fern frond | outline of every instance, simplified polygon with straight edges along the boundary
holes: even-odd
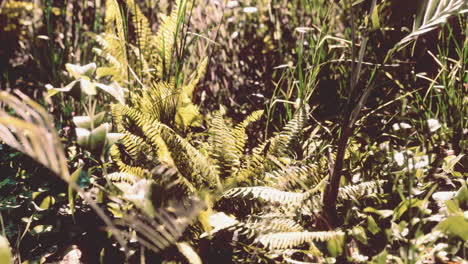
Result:
[[[111,65],[110,67],[98,68],[97,75],[99,77],[107,75],[111,75],[113,80],[121,84],[122,84],[128,80],[128,68],[127,70],[128,63],[126,49],[125,45],[126,41],[124,32],[123,21],[118,2],[115,0],[106,0],[105,27],[105,33],[97,37],[97,40],[103,48],[103,53],[100,55],[107,58]]]
[[[187,201],[178,203],[172,206],[156,209],[154,217],[150,218],[144,215],[135,213],[124,217],[116,224],[129,227],[133,229],[137,232],[137,238],[140,243],[156,253],[161,251],[176,243],[193,219],[204,206],[200,199],[192,198]]]
[[[256,186],[254,187],[245,187],[233,188],[225,192],[221,197],[226,199],[237,198],[248,199],[250,200],[261,199],[267,202],[272,203],[292,206],[301,204],[304,200],[311,196],[311,192],[290,192],[282,191],[269,187]]]
[[[290,157],[294,155],[294,150],[300,149],[301,147],[297,145],[303,129],[306,123],[306,118],[307,114],[305,108],[301,107],[296,113],[293,118],[286,125],[280,133],[270,139],[270,145],[267,153],[276,157],[286,156]]]
[[[132,16],[132,22],[135,28],[135,33],[137,41],[137,45],[144,59],[147,60],[151,51],[149,47],[152,35],[152,32],[149,23],[148,19],[146,17],[141,11],[138,5],[134,0],[125,0],[125,1]]]
[[[215,188],[217,189],[221,187],[220,180],[217,172],[214,168],[207,156],[206,157],[195,148],[184,138],[175,133],[172,129],[165,125],[154,121],[153,124],[139,123],[147,137],[153,142],[156,135],[161,136],[165,142],[170,152],[176,166],[184,177],[185,177],[195,184],[198,189],[203,186],[208,183],[207,187]]]
[[[262,218],[259,220],[256,219],[252,221],[247,221],[247,225],[251,226],[252,229],[256,230],[260,233],[265,233],[288,232],[301,232],[305,229],[297,223],[297,222],[290,218],[281,217],[281,218],[278,217],[274,218]]]
[[[177,33],[179,29],[179,24],[178,24],[180,16],[185,16],[185,5],[186,1],[182,0],[177,0],[174,5],[172,10],[169,16],[162,15],[162,20],[156,35],[152,41],[154,49],[150,62],[151,65],[156,65],[156,76],[160,79],[164,79],[164,75],[168,72],[168,68],[171,65],[174,47],[176,43],[177,37]]]
[[[112,182],[116,183],[117,182],[123,182],[132,184],[136,182],[138,179],[139,178],[134,175],[129,173],[121,172],[115,172],[106,175],[106,179],[107,179]]]
[[[236,158],[237,156],[239,160],[243,155],[246,141],[246,134],[245,130],[250,124],[255,122],[259,120],[262,116],[264,112],[263,110],[258,110],[253,112],[248,116],[240,123],[235,126],[233,131],[232,132],[233,136],[235,140],[233,145],[235,148],[234,147]]]
[[[293,165],[287,167],[283,169],[276,170],[266,174],[266,179],[275,183],[273,186],[274,187],[284,190],[300,189],[305,190],[311,186],[315,186],[319,184],[323,179],[326,175],[324,173],[320,173],[319,168],[315,165]]]
[[[233,169],[240,166],[240,157],[236,156],[235,139],[231,132],[231,128],[227,126],[221,113],[215,112],[211,121],[210,128],[210,136],[209,138],[210,148],[209,152],[215,162],[215,165],[218,167],[221,177],[226,177],[224,176],[229,175],[235,170]]]
[[[265,247],[271,250],[276,249],[283,249],[294,248],[304,244],[304,243],[311,244],[314,242],[323,242],[338,238],[339,237],[344,236],[344,232],[340,231],[322,231],[310,232],[307,231],[303,232],[284,232],[274,233],[258,236],[255,241],[256,242],[261,244]]]
[[[185,258],[188,264],[202,264],[201,258],[199,256],[192,247],[187,244],[187,243],[182,242],[180,243],[176,243],[176,245],[179,251]]]
[[[463,13],[468,12],[468,3],[464,0],[426,0],[424,4],[423,8],[421,8],[415,19],[413,27],[413,31],[407,36],[402,39],[396,46],[400,46],[411,41],[415,39],[421,35],[433,30],[440,26],[442,24],[446,22],[447,18],[453,15],[459,14]]]
[[[380,181],[365,182],[355,185],[351,185],[345,186],[340,188],[338,194],[338,201],[351,200],[357,201],[368,195],[376,193],[382,193],[382,187],[381,187],[386,181],[382,180],[378,180]]]
[[[0,102],[9,107],[19,116],[19,118],[11,116],[4,107],[0,108],[0,139],[13,148],[28,155],[64,179],[68,181],[69,173],[67,166],[67,160],[52,120],[44,109],[37,103],[19,91],[16,91],[16,97],[6,92],[0,92]]]
[[[148,145],[144,139],[140,137],[125,131],[123,136],[120,141],[122,145],[124,145],[127,153],[133,160],[138,161],[139,164],[144,164],[155,160],[157,157],[156,151]]]
[[[131,163],[131,157],[127,154],[126,153],[124,146],[120,144],[115,144],[110,147],[109,153],[121,172],[123,172],[131,174],[139,177],[140,178],[148,178],[149,175],[151,175],[150,171],[147,169],[142,167],[130,165],[127,163]]]

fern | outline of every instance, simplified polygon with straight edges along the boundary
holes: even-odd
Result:
[[[202,202],[196,198],[191,198],[187,201],[181,202],[163,208],[155,209],[154,217],[150,218],[144,215],[135,213],[124,216],[121,220],[117,221],[118,225],[131,228],[136,231],[138,242],[156,253],[161,251],[176,243],[193,219],[204,206]],[[126,236],[130,238],[131,236],[129,232],[120,231]]]
[[[202,264],[202,262],[199,255],[195,252],[193,248],[189,245],[186,243],[182,242],[180,243],[176,243],[176,245],[180,253],[184,256],[187,263],[192,264]]]
[[[112,65],[108,67],[102,67],[97,69],[97,78],[104,76],[111,75],[112,79],[122,84],[128,80],[128,72],[127,68],[128,64],[126,47],[125,46],[126,40],[124,32],[123,20],[120,11],[119,3],[115,0],[106,0],[105,26],[106,32],[96,38],[99,44],[103,47],[103,51],[100,51],[100,55],[106,58],[106,60]]]
[[[441,24],[446,22],[447,18],[453,15],[459,14],[463,13],[468,12],[468,6],[466,0],[426,0],[424,4],[424,8],[421,8],[415,19],[412,32],[401,40],[396,46],[401,46],[415,39],[421,35],[433,30],[437,28]]]
[[[304,228],[291,218],[283,217],[276,217],[272,218],[260,218],[260,220],[252,220],[246,223],[251,226],[252,229],[256,230],[260,233],[264,233],[285,232],[300,232],[304,231]]]
[[[153,141],[153,140],[156,135],[160,135],[165,142],[170,152],[176,166],[184,177],[194,182],[196,186],[200,187],[204,184],[208,184],[207,186],[212,188],[219,189],[221,186],[218,173],[208,159],[195,148],[185,139],[175,133],[172,129],[165,125],[154,121],[152,124],[141,124],[148,138]]]
[[[298,145],[301,134],[304,127],[306,123],[306,112],[305,107],[301,107],[297,112],[294,117],[294,118],[290,120],[279,134],[270,139],[270,146],[267,153],[274,156],[278,157],[285,156],[294,157],[294,153],[290,152],[301,148]]]
[[[55,126],[47,113],[41,106],[19,91],[16,91],[17,97],[5,92],[0,92],[0,102],[10,107],[20,118],[15,117],[10,115],[5,108],[0,108],[0,139],[10,146],[28,155],[65,180],[69,180],[69,172],[67,166],[67,161],[59,138],[55,130]]]
[[[352,185],[341,187],[339,190],[338,197],[338,201],[351,200],[357,201],[370,194],[379,193],[383,192],[381,186],[387,181],[381,180],[377,181],[369,182],[364,182],[356,185]]]
[[[106,175],[106,179],[107,179],[112,182],[124,182],[132,184],[136,183],[136,182],[138,179],[139,178],[134,175],[129,173],[121,172],[115,172]]]
[[[141,11],[139,7],[134,0],[125,0],[125,1],[132,16],[132,22],[135,28],[135,33],[137,40],[137,45],[141,54],[143,55],[144,60],[148,60],[149,56],[151,52],[150,45],[152,36],[152,32],[149,23],[148,19],[146,17]]]
[[[280,191],[276,189],[269,187],[265,187],[257,186],[255,187],[246,187],[234,188],[229,190],[222,195],[223,198],[233,198],[240,197],[240,198],[253,200],[254,199],[261,199],[270,203],[277,203],[277,204],[293,206],[301,204],[302,202],[310,196],[310,192],[292,192]]]
[[[317,166],[309,164],[304,165],[295,165],[289,166],[285,168],[266,173],[266,179],[270,180],[274,183],[273,186],[284,190],[300,189],[304,190],[308,188],[308,186],[315,186],[321,182],[325,174],[320,172],[319,168]]]
[[[186,5],[186,1],[182,0],[177,0],[174,5],[172,10],[169,16],[162,15],[161,24],[153,41],[155,48],[156,52],[151,56],[150,61],[150,65],[156,65],[156,76],[159,78],[164,80],[165,75],[169,72],[169,68],[172,62],[172,59],[174,47],[177,40],[177,34],[179,30],[180,23],[179,22],[182,16],[185,16]]]
[[[256,242],[271,250],[276,249],[285,249],[297,247],[305,243],[310,244],[316,241],[322,242],[332,240],[344,236],[344,232],[340,231],[322,231],[310,232],[307,231],[303,232],[287,232],[273,233],[259,236],[255,241]]]

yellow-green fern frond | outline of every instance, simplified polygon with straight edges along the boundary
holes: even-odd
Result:
[[[278,188],[282,190],[291,190],[298,189],[307,190],[311,186],[315,186],[319,184],[326,175],[325,173],[322,173],[316,165],[308,164],[310,165],[295,165],[289,166],[285,168],[266,173],[266,179],[274,182],[273,186]]]
[[[148,178],[151,174],[149,170],[138,166],[132,166],[127,163],[131,163],[131,157],[127,154],[126,153],[125,149],[122,145],[118,144],[113,144],[110,149],[109,152],[113,160],[116,164],[121,172],[132,174],[139,177],[140,178]]]
[[[368,195],[373,194],[377,194],[382,192],[382,185],[386,182],[383,180],[378,180],[380,181],[365,182],[355,185],[350,185],[342,187],[340,187],[338,194],[338,201],[351,200],[357,201]]]
[[[106,0],[105,29],[105,33],[97,37],[97,40],[104,49],[100,55],[104,57],[110,62],[111,66],[96,69],[98,78],[107,75],[111,75],[112,79],[122,84],[128,79],[128,72],[127,68],[128,64],[126,49],[125,45],[126,41],[124,32],[123,21],[118,2],[115,0]]]
[[[184,95],[185,94],[188,98],[188,99],[192,100],[195,87],[197,86],[199,82],[203,77],[205,73],[208,61],[208,58],[205,58],[199,65],[194,75],[187,85],[184,86],[182,90]]]
[[[292,120],[290,120],[279,134],[270,139],[271,144],[268,150],[268,154],[272,155],[276,157],[287,156],[292,156],[295,149],[301,149],[301,146],[296,146],[299,138],[306,123],[306,119],[307,115],[306,111],[304,107],[301,107],[294,116]]]
[[[163,124],[154,121],[152,124],[147,124],[143,122],[138,124],[142,126],[142,129],[150,141],[154,142],[155,136],[161,136],[165,142],[170,152],[175,165],[184,177],[185,177],[195,184],[195,186],[199,188],[205,186],[217,189],[221,187],[221,186],[218,174],[208,158],[202,154],[185,139],[177,134],[174,130]]]
[[[123,172],[115,172],[113,173],[107,174],[106,177],[110,182],[124,182],[132,184],[135,183],[138,179],[138,177],[132,174]]]
[[[242,152],[239,153],[238,149],[236,146],[236,140],[232,132],[232,128],[227,126],[221,113],[216,111],[213,116],[210,126],[210,136],[209,140],[210,144],[210,153],[215,163],[219,170],[221,177],[225,177],[233,173],[236,169],[240,167],[241,156]]]
[[[267,202],[277,204],[293,206],[297,206],[301,204],[304,200],[310,197],[311,192],[291,192],[281,191],[270,187],[256,186],[254,187],[245,187],[233,188],[225,192],[222,196],[224,198],[234,198],[239,197],[239,198],[252,200],[257,199],[261,199]]]
[[[235,139],[235,143],[234,144],[237,158],[238,157],[242,157],[244,150],[247,137],[246,134],[246,129],[250,124],[255,122],[259,120],[262,116],[264,112],[263,110],[258,110],[253,112],[240,123],[235,126],[233,132],[232,132]]]
[[[179,94],[175,91],[174,84],[166,82],[158,81],[160,82],[154,82],[149,86],[144,89],[141,96],[137,96],[134,101],[135,109],[137,109],[141,112],[149,116],[153,119],[172,127],[174,124],[174,119],[176,115],[178,98]]]
[[[285,232],[273,233],[262,235],[256,238],[255,242],[262,244],[265,247],[271,250],[276,249],[285,249],[298,247],[304,244],[311,244],[318,241],[323,242],[335,239],[340,239],[344,236],[344,232],[340,231],[317,231],[315,232]]]
[[[147,248],[155,252],[159,252],[176,243],[182,235],[187,227],[198,213],[204,206],[200,199],[192,198],[187,201],[180,202],[163,208],[155,209],[154,217],[150,217],[140,214],[133,214],[125,216],[116,223],[122,226],[129,227],[136,231],[137,241]],[[132,234],[121,231],[122,234],[130,238]]]
[[[135,29],[135,33],[137,41],[137,45],[139,49],[141,54],[146,61],[151,51],[149,47],[151,41],[152,33],[148,20],[134,0],[125,0],[129,11],[132,16],[132,22]]]
[[[132,159],[137,161],[142,164],[147,163],[144,161],[154,161],[157,155],[150,146],[146,143],[144,139],[140,137],[126,131],[122,133],[125,135],[120,139],[121,144],[125,147],[127,153]]]
[[[251,222],[248,222],[252,229],[256,230],[260,233],[266,233],[289,232],[300,232],[304,231],[304,228],[291,218],[281,218],[275,217],[277,218],[263,218],[259,220],[255,220]]]
[[[176,0],[172,10],[169,16],[162,14],[161,24],[153,41],[152,42],[155,49],[152,54],[152,58],[150,60],[150,64],[156,66],[156,76],[160,79],[165,79],[165,74],[167,73],[172,62],[173,51],[177,40],[177,34],[179,30],[180,22],[182,17],[185,16],[186,4],[186,0]]]

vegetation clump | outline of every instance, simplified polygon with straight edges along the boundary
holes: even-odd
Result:
[[[8,1],[0,3],[1,38],[9,41],[0,50],[3,56],[0,99],[0,188],[0,258],[2,263],[421,263],[464,263],[468,258],[468,185],[466,167],[468,120],[468,5],[464,0],[390,1],[239,1],[215,2],[178,0],[141,2],[130,0],[82,1]]]

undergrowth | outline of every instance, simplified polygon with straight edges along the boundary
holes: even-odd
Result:
[[[468,99],[468,43],[467,2],[462,0],[392,1],[328,1],[324,0],[288,1],[145,1],[123,0],[89,1],[6,1],[0,3],[0,70],[0,150],[0,192],[0,263],[333,263],[465,263],[468,257],[468,194],[466,166]]]

